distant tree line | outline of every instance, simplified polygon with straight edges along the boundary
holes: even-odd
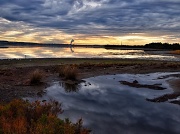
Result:
[[[160,49],[169,49],[176,50],[180,50],[180,44],[178,43],[168,44],[170,43],[164,43],[159,42],[155,43],[150,43],[145,45],[144,47],[147,48]]]
[[[170,43],[164,43],[159,42],[155,43],[151,43],[143,45],[132,45],[134,46],[128,45],[104,45],[104,48],[109,49],[127,49],[125,48],[132,49],[157,49],[172,50],[180,50],[180,44],[178,43],[168,44]]]

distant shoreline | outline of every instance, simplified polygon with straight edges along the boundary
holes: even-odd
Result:
[[[118,46],[120,47],[109,47],[98,45],[100,46],[92,45],[87,45],[89,46],[85,45],[75,45],[72,47],[77,48],[101,48],[107,49],[118,50],[137,50],[152,51],[171,51],[174,49],[158,49],[150,48],[138,47],[138,46],[136,47],[132,46],[124,47]],[[19,48],[23,47],[22,48],[30,47],[34,48],[32,47],[47,47],[62,48],[69,48],[69,45],[61,45],[59,46],[55,45],[49,46],[51,45],[32,45],[34,46],[28,45],[9,45],[7,46],[0,46],[0,50],[1,48],[4,49],[8,48],[21,47]]]
[[[150,48],[136,47],[132,47],[134,46],[130,47],[106,47],[102,46],[98,45],[100,46],[88,45],[90,46],[82,45],[75,45],[72,47],[77,48],[99,48],[109,49],[116,50],[137,50],[152,51],[170,51],[166,49],[156,49]],[[65,46],[56,46],[52,45],[52,46],[43,45],[39,46],[41,45],[34,46],[28,45],[10,45],[8,46],[0,46],[0,48],[8,48],[21,47],[19,48],[23,47],[22,48],[30,47],[34,48],[32,47],[50,47],[65,48],[69,48],[69,46],[65,45],[67,46],[63,45]]]
[[[130,49],[137,50],[150,50],[148,49],[153,50],[180,50],[180,44],[178,43],[173,43],[173,44],[157,42],[158,43],[151,43],[143,45],[73,45],[73,47],[78,47],[93,48],[97,48],[114,49],[122,49],[126,50]],[[0,41],[0,48],[15,47],[19,47],[17,46],[22,47],[70,47],[70,45],[68,44],[60,44],[46,43],[48,44],[43,43],[39,43],[25,42],[16,42],[4,41]]]
[[[4,46],[0,46],[0,48],[8,48],[10,47]]]

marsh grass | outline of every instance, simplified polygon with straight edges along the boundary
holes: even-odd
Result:
[[[35,85],[37,85],[41,83],[44,75],[42,70],[41,72],[39,69],[37,69],[33,72],[32,73],[30,76],[30,84]]]
[[[180,50],[176,50],[174,51],[173,51],[170,53],[180,55]]]
[[[68,80],[77,80],[78,74],[78,70],[77,66],[73,65],[66,65],[68,66],[63,66],[58,69],[59,76],[64,78]]]
[[[5,105],[0,105],[0,134],[52,134],[89,134],[90,132],[91,131],[82,127],[82,119],[81,119],[76,123],[72,123],[68,118],[64,120],[58,118],[58,114],[60,114],[63,112],[61,108],[61,103],[59,103],[55,101],[48,102],[43,102],[37,101],[30,103],[28,101],[20,100],[15,100]]]

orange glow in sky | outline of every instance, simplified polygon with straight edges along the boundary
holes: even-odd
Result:
[[[75,40],[74,44],[83,45],[100,45],[113,44],[134,45],[143,45],[152,42],[170,42],[168,43],[180,42],[180,38],[169,38],[172,36],[170,35],[159,35],[152,33],[129,33],[122,35],[118,35],[116,34],[112,36],[105,33],[99,34],[100,35],[73,34],[69,34],[59,30],[50,28],[40,28],[33,26],[27,24],[22,22],[16,22],[16,23],[3,19],[2,22],[4,23],[13,25],[13,27],[8,29],[7,28],[5,32],[1,32],[0,36],[0,40],[4,40],[22,42],[27,42],[48,43],[64,43],[69,44],[71,39]]]

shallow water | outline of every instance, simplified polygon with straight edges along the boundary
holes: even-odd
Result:
[[[172,104],[168,102],[159,103],[155,103],[146,101],[146,98],[152,98],[160,96],[164,94],[170,93],[174,92],[173,91],[166,81],[174,77],[164,77],[164,79],[157,79],[170,74],[180,74],[179,71],[175,73],[162,73],[140,74],[128,74],[110,75],[94,77],[86,79],[84,80],[87,81],[78,85],[68,85],[62,82],[53,82],[51,86],[46,89],[46,93],[42,97],[36,98],[26,98],[31,101],[39,99],[40,100],[47,100],[54,99],[62,103],[64,112],[60,117],[61,118],[69,117],[75,123],[79,118],[83,118],[85,126],[93,130],[93,134],[109,134],[111,133],[122,134],[126,133],[131,134],[161,134],[159,133],[168,134],[180,134],[180,128],[179,126],[180,122],[180,109],[179,105]],[[141,84],[158,84],[167,89],[159,91],[145,88],[135,88],[120,84],[120,80],[125,80],[131,82],[136,80]]]
[[[116,58],[129,59],[129,58],[133,59],[137,59],[164,60],[180,61],[180,59],[174,56],[165,54],[163,53],[155,54],[147,52],[146,52],[143,50],[116,50],[100,48],[88,48],[76,47],[71,50],[70,48],[52,47],[11,47],[9,48],[0,48],[0,59],[7,59],[20,58],[18,59],[25,58]]]

